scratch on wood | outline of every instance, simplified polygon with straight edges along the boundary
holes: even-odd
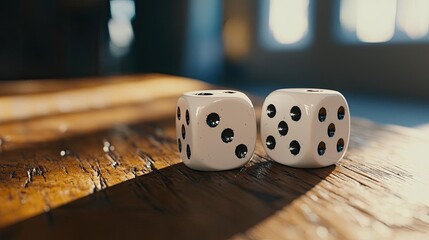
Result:
[[[34,176],[41,176],[45,179],[43,180],[46,181],[44,174],[46,171],[46,169],[41,166],[36,166],[38,167],[29,168],[27,171],[27,178],[23,186],[24,188],[28,187],[28,186],[32,181]]]
[[[73,157],[78,163],[79,168],[85,173],[89,173],[87,169],[84,167],[82,162],[80,158],[80,155],[76,152],[72,150],[68,149],[65,149],[60,151],[60,156],[64,158],[69,157]],[[68,170],[64,168],[63,169],[68,175]]]
[[[107,139],[103,140],[103,150],[108,158],[112,163],[111,165],[115,168],[120,165],[120,157],[116,154],[114,152],[115,148]]]
[[[133,174],[134,178],[137,177],[137,173],[136,175],[137,171],[137,168],[136,167],[132,167],[130,170],[131,173]]]
[[[152,172],[153,170],[157,170],[154,164],[154,162],[151,156],[141,150],[135,142],[130,138],[131,130],[132,129],[127,126],[121,126],[120,131],[124,140],[129,143],[132,147],[136,149],[137,153],[137,157],[144,163],[144,167],[146,168],[148,172]],[[130,169],[132,170],[130,171],[135,175],[135,177],[138,170],[137,168]],[[143,170],[144,169],[140,170],[143,171]]]
[[[93,186],[92,187],[92,193],[93,193],[105,188],[107,186],[107,182],[106,181],[102,175],[101,168],[99,162],[97,158],[91,157],[94,159],[95,163],[95,165],[91,164],[93,163],[93,161],[89,161],[89,159],[85,159],[85,162],[89,165],[90,169],[88,170],[85,169],[89,176],[89,179]],[[98,185],[97,183],[98,181]]]
[[[103,175],[99,161],[97,158],[94,159],[96,164],[94,165],[90,164],[91,169],[92,169],[95,174],[95,175],[98,180],[99,187],[97,184],[96,185],[94,179],[93,181],[94,185],[94,189],[93,190],[97,191],[105,188],[108,186],[107,181]]]
[[[145,154],[142,150],[138,149],[137,152],[137,156],[142,160],[145,165],[145,166],[149,171],[150,172],[156,170],[158,170],[154,164],[154,162],[151,156],[146,153]]]
[[[99,178],[100,186],[103,189],[107,187],[108,186],[107,181],[104,177],[102,171],[101,172],[101,167],[99,162],[98,159],[95,159],[96,163],[97,171],[97,177]]]
[[[340,165],[343,167],[348,170],[360,175],[363,179],[374,182],[376,184],[378,184],[380,181],[373,177],[369,174],[365,174],[367,173],[360,171],[359,169],[352,167],[354,166]],[[362,180],[359,180],[359,182],[362,182]]]
[[[75,158],[78,162],[79,168],[85,173],[89,173],[88,171],[83,165],[79,155],[76,155]]]

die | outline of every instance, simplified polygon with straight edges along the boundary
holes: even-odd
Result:
[[[176,130],[178,151],[184,164],[192,169],[206,171],[225,170],[237,168],[243,165],[251,159],[255,148],[257,132],[256,119],[253,105],[249,98],[241,92],[229,90],[212,90],[206,91],[187,92],[178,99],[176,113]]]
[[[333,164],[342,159],[347,149],[350,135],[350,121],[349,110],[347,102],[343,95],[337,91],[321,89],[279,89],[269,94],[266,98],[262,107],[261,122],[261,137],[267,155],[276,162],[293,167],[308,168],[314,168],[328,166]]]

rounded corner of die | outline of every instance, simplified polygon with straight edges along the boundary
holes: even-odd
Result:
[[[245,93],[239,92],[240,94],[237,96],[241,96],[237,98],[239,99],[246,105],[251,108],[254,108],[253,102],[251,100]]]
[[[188,103],[187,96],[185,94],[187,93],[182,94],[182,95],[178,97],[177,102],[176,106],[177,104],[177,106],[181,105],[185,104],[183,105],[188,105]]]
[[[275,96],[279,94],[283,94],[282,93],[287,91],[287,89],[285,88],[281,88],[283,89],[277,89],[269,93],[266,97],[266,99],[268,99]]]

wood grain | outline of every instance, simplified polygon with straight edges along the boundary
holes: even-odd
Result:
[[[54,114],[59,114],[102,109],[129,104],[140,103],[148,101],[152,99],[176,96],[178,92],[183,92],[189,89],[201,88],[205,85],[201,82],[194,81],[189,79],[185,81],[181,78],[156,74],[153,74],[142,77],[133,76],[115,77],[110,77],[103,80],[97,79],[69,80],[71,84],[69,82],[53,81],[46,81],[37,82],[33,81],[20,83],[19,81],[16,86],[6,83],[0,84],[0,110],[0,122],[28,119],[30,118],[48,116]],[[40,92],[31,92],[31,89],[44,89],[45,85],[47,89]],[[17,93],[14,95],[8,95],[5,93]],[[22,86],[30,86],[26,88]]]
[[[277,164],[265,157],[260,141],[252,160],[242,169],[219,172],[200,172],[189,169],[181,163],[176,148],[174,117],[176,99],[183,90],[175,78],[171,85],[176,94],[154,96],[141,102],[137,101],[89,111],[72,112],[8,122],[0,124],[0,203],[0,238],[11,239],[47,238],[58,239],[94,238],[203,239],[426,239],[429,235],[429,148],[429,133],[414,129],[377,125],[366,120],[353,118],[351,141],[346,157],[334,166],[318,169],[296,169]],[[191,90],[212,87],[195,81],[180,78],[179,82],[187,82],[186,89]],[[140,85],[148,79],[135,77]],[[261,102],[253,97],[257,110]]]

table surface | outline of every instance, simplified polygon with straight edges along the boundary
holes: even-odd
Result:
[[[14,82],[0,85],[0,189],[0,238],[12,239],[49,238],[59,239],[94,238],[201,239],[397,239],[427,239],[429,235],[429,133],[419,130],[391,125],[379,125],[364,119],[352,118],[350,146],[344,158],[334,166],[317,169],[297,169],[278,164],[268,159],[259,140],[252,160],[240,169],[218,172],[200,172],[189,169],[181,161],[177,152],[174,120],[175,106],[178,96],[185,91],[215,88],[199,81],[163,75],[139,75],[96,79]],[[259,116],[261,99],[252,98]]]

